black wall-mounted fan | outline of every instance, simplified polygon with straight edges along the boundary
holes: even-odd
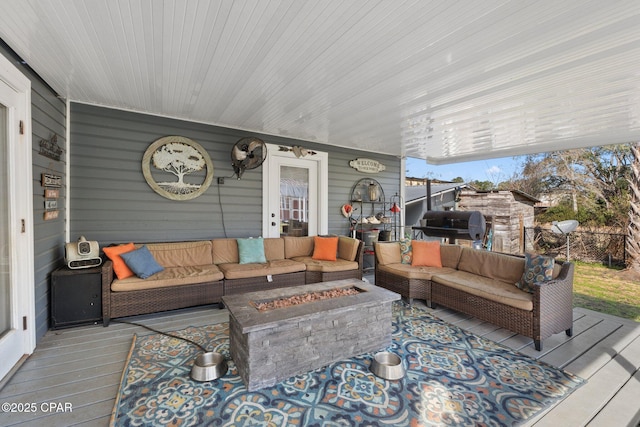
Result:
[[[267,149],[265,143],[261,139],[253,137],[247,137],[239,140],[234,146],[231,151],[232,166],[238,179],[240,179],[245,170],[259,167],[264,161],[267,155]]]

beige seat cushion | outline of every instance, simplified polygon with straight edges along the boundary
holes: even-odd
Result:
[[[305,257],[294,257],[292,260],[304,263],[307,271],[326,272],[332,272],[356,270],[359,269],[359,264],[355,261],[349,261],[339,258],[335,261],[315,260],[310,256]]]
[[[533,295],[519,289],[512,283],[484,277],[471,273],[463,271],[455,271],[445,274],[440,274],[434,275],[431,279],[433,283],[437,283],[461,290],[471,294],[520,309],[529,311],[533,311]]]
[[[303,263],[292,260],[282,259],[284,260],[277,260],[269,261],[266,263],[251,263],[247,264],[229,263],[217,265],[224,274],[225,279],[241,279],[255,277],[265,277],[269,275],[274,275],[298,272],[307,270],[305,264]]]
[[[150,243],[146,245],[150,252],[158,263],[165,268],[170,267],[195,266],[208,265],[213,264],[212,251],[212,245],[211,241],[194,241],[192,242]],[[135,245],[139,247],[143,245]]]
[[[359,240],[353,238],[342,236],[340,236],[338,242],[338,258],[343,260],[350,261],[355,261],[356,259],[358,249],[360,242]]]
[[[438,274],[444,274],[457,271],[455,269],[447,267],[412,266],[409,264],[403,264],[399,262],[393,264],[379,265],[378,270],[397,275],[409,279],[431,280],[432,276]]]
[[[560,273],[562,268],[562,267],[558,262],[554,263],[554,267],[552,277],[552,279],[556,279]]]
[[[391,264],[401,263],[401,255],[400,244],[397,242],[374,242],[374,249],[377,260],[380,266]]]
[[[209,265],[174,267],[167,267],[162,271],[153,275],[146,279],[141,279],[135,276],[124,279],[115,279],[111,285],[111,290],[115,292],[149,289],[209,282],[221,281],[223,278],[223,274],[217,266],[210,264]]]
[[[443,244],[440,248],[441,254],[441,258],[443,267],[448,267],[456,269],[458,266],[459,262],[462,252],[462,246],[453,244]]]
[[[265,254],[265,258],[269,261],[278,260],[285,260],[285,249],[284,240],[281,238],[265,238],[264,241]]]
[[[285,247],[285,257],[288,259],[292,259],[296,257],[304,257],[313,255],[314,245],[314,236],[308,236],[300,237],[284,236],[283,239]]]
[[[458,270],[489,278],[494,279],[514,285],[521,278],[524,271],[525,263],[525,258],[493,252],[463,247],[458,266]]]
[[[227,238],[221,238],[212,240],[212,249],[213,263],[217,265],[228,263],[239,263],[239,255],[237,243],[237,239]]]

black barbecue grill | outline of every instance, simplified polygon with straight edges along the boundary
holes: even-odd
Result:
[[[484,236],[486,228],[486,220],[480,211],[428,211],[423,215],[424,225],[413,228],[422,232],[426,236],[449,238],[449,243],[454,243],[455,239],[472,240],[474,241],[481,240]]]

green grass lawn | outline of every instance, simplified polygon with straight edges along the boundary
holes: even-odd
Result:
[[[576,267],[574,275],[574,306],[587,308],[596,311],[634,320],[640,322],[640,280],[634,277],[627,271],[608,268],[599,264],[591,264],[576,262]]]

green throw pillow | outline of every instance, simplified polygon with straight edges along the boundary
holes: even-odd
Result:
[[[534,293],[534,283],[539,283],[551,280],[553,278],[554,262],[553,258],[540,255],[527,253],[525,256],[525,267],[524,272],[520,280],[516,284],[517,287],[522,290],[530,293]]]
[[[263,238],[248,238],[246,239],[237,239],[239,255],[239,264],[258,263],[266,263],[266,261]]]

